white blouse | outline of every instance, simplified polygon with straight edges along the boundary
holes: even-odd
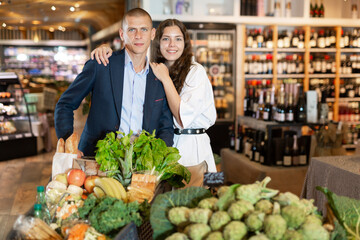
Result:
[[[214,97],[210,81],[203,66],[196,62],[193,62],[180,94],[181,99],[180,106],[180,117],[183,124],[183,128],[192,128],[190,129],[202,128],[207,129],[215,123],[216,119],[216,111],[214,101]],[[178,148],[181,156],[179,163],[185,166],[191,166],[196,165],[205,160],[208,163],[208,172],[216,172],[216,167],[210,143],[210,137],[205,133],[203,134],[182,134],[180,135],[174,134],[174,147]],[[174,117],[174,122],[175,128],[183,129],[181,127]]]

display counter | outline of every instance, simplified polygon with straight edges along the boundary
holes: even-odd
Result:
[[[360,199],[360,188],[359,184],[360,180],[360,155],[355,155],[353,156],[345,156],[323,157],[316,157],[312,158],[306,176],[301,196],[302,198],[315,199],[314,203],[323,214],[325,217],[326,213],[326,198],[324,194],[316,189],[317,186],[326,187],[335,194],[352,198]]]
[[[286,192],[288,191],[300,196],[307,170],[307,166],[288,167],[270,166],[266,166],[256,162],[251,161],[243,154],[236,153],[236,152],[227,148],[221,149],[221,155],[222,161],[221,166],[222,170],[225,174],[225,183],[233,183],[248,184],[252,183],[256,181],[260,181],[267,176],[271,177],[271,181],[267,186],[271,188],[277,189],[281,192]]]

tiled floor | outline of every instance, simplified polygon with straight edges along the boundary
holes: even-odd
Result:
[[[24,214],[32,207],[36,200],[36,188],[38,185],[42,185],[46,186],[51,175],[52,158],[55,152],[49,152],[30,157],[4,161],[0,161],[0,239],[5,239],[12,227],[14,222],[19,214]]]

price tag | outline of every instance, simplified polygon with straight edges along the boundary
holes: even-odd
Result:
[[[216,187],[214,186],[224,185],[225,177],[224,172],[220,172],[212,173],[214,172],[209,172],[204,174],[204,185],[206,185],[210,187]]]
[[[5,141],[9,140],[9,137],[7,136],[2,136],[2,140]]]
[[[30,133],[25,133],[24,136],[27,137],[31,137],[33,135]]]
[[[17,139],[23,138],[23,135],[21,134],[16,134],[15,137]]]

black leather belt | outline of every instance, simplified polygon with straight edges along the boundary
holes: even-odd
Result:
[[[185,134],[201,134],[205,133],[205,129],[202,128],[198,129],[181,129],[175,128],[174,131],[174,133],[178,135]]]

